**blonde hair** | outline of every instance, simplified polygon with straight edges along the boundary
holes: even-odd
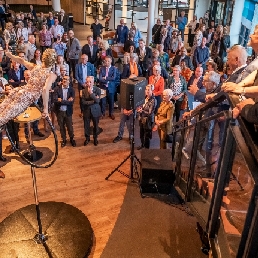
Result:
[[[50,67],[54,65],[55,64],[57,55],[54,49],[51,49],[50,48],[46,49],[43,53],[42,58],[42,63],[43,61],[46,67]]]
[[[102,45],[105,49],[106,51],[109,47],[109,44],[107,40],[103,40],[99,43],[101,47],[101,43]]]

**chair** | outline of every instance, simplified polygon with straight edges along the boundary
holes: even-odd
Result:
[[[124,51],[122,46],[113,46],[112,49],[112,53],[114,58],[118,58],[118,61],[117,59],[116,63],[118,62],[122,62],[121,59],[121,57],[122,59],[124,55]]]

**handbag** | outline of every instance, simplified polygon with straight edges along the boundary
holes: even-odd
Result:
[[[181,110],[185,110],[187,107],[187,100],[188,102],[187,96],[188,95],[184,94],[183,100],[181,104]]]
[[[165,142],[169,143],[173,143],[173,133],[171,134],[166,134],[165,138]]]

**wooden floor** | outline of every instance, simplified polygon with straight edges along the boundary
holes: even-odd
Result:
[[[125,138],[115,145],[112,141],[117,134],[119,122],[119,111],[115,112],[116,119],[113,121],[106,117],[99,122],[104,131],[99,137],[99,146],[94,146],[92,141],[87,147],[83,146],[84,139],[83,132],[83,121],[79,116],[78,95],[75,104],[73,119],[77,147],[73,148],[69,143],[65,148],[59,148],[59,154],[56,163],[51,167],[47,169],[36,169],[39,200],[42,202],[51,201],[64,202],[72,205],[78,208],[87,216],[91,223],[95,236],[95,244],[94,244],[91,257],[100,257],[101,254],[108,240],[117,218],[122,204],[127,185],[127,178],[116,172],[107,182],[104,178],[129,154],[128,133],[125,128]],[[3,151],[8,160],[7,163],[0,163],[0,167],[6,175],[5,179],[0,181],[0,221],[1,221],[16,210],[20,208],[34,203],[34,198],[30,170],[30,166],[23,164],[16,154],[9,154],[10,144],[8,140],[3,140]],[[37,146],[45,147],[53,150],[53,140],[52,136],[41,139],[34,137]],[[79,26],[75,28],[75,35],[85,43],[88,27]],[[26,144],[24,136],[23,129],[20,130],[22,148],[25,148]],[[124,172],[129,172],[129,163],[123,167]],[[43,124],[41,120],[40,128],[43,133]],[[60,141],[60,135],[58,130],[57,132]],[[76,84],[74,86],[77,94]]]

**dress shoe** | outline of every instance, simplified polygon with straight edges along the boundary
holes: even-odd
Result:
[[[34,134],[40,137],[44,137],[45,135],[43,133],[39,132],[36,134]]]
[[[84,141],[84,146],[88,145],[90,141],[91,140],[87,139]]]
[[[115,116],[113,114],[111,115],[108,116],[113,120],[115,120]]]
[[[144,148],[144,147],[145,146],[141,145],[137,147],[137,150],[140,150]]]
[[[114,138],[113,143],[117,143],[118,141],[122,140],[122,137],[118,136]]]
[[[5,174],[0,170],[0,178],[4,179],[5,178]]]
[[[98,144],[98,140],[96,139],[94,139],[94,145],[97,146]]]
[[[61,146],[62,148],[66,146],[66,141],[62,141],[61,144]]]
[[[70,142],[73,147],[76,147],[76,143],[74,139],[70,139]]]
[[[6,162],[6,158],[4,156],[0,155],[0,161]]]

